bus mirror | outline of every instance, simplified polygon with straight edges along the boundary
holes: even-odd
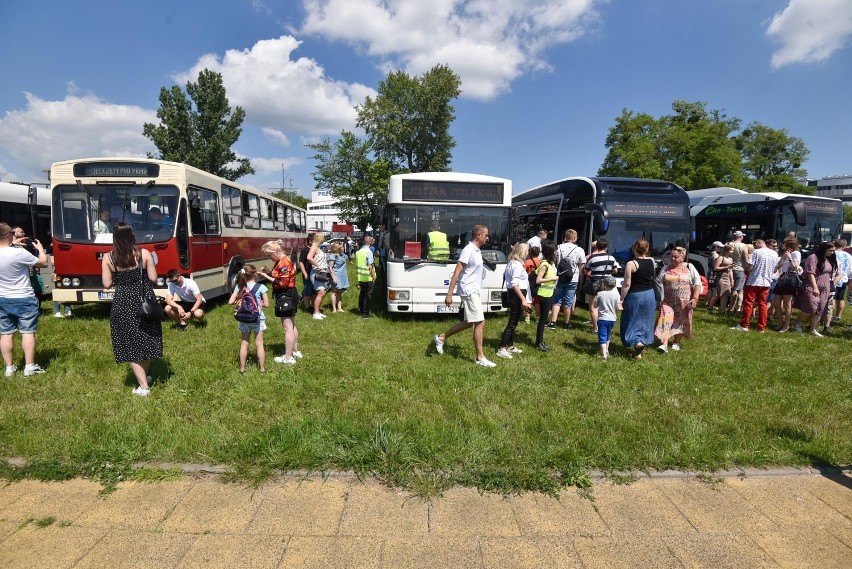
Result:
[[[794,218],[796,225],[803,226],[807,225],[807,218],[805,206],[803,202],[797,201],[789,206]]]

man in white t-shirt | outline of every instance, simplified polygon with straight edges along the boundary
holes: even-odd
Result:
[[[191,317],[199,322],[203,322],[205,301],[196,282],[191,279],[184,277],[175,269],[171,269],[167,274],[168,282],[168,294],[166,300],[165,312],[167,316],[178,323],[185,330]]]
[[[444,333],[434,336],[435,347],[439,354],[443,354],[444,342],[451,336],[472,327],[474,344],[476,352],[476,364],[485,367],[496,367],[495,363],[485,358],[483,350],[484,324],[484,314],[481,298],[482,283],[484,275],[484,266],[480,249],[487,242],[489,233],[487,227],[483,225],[474,225],[472,232],[472,238],[461,253],[450,282],[448,292],[445,299],[445,304],[450,307],[453,302],[453,290],[457,287],[456,293],[461,297],[461,308],[460,315],[463,320],[455,324]]]
[[[36,349],[35,333],[37,328],[39,315],[39,304],[30,282],[30,271],[31,267],[44,268],[48,266],[48,259],[41,242],[24,237],[15,239],[12,228],[7,223],[0,223],[0,348],[5,364],[5,377],[12,377],[18,368],[14,363],[14,332],[20,330],[25,362],[24,375],[30,376],[46,372],[39,364],[35,363]],[[34,255],[24,247],[30,244],[38,255]]]
[[[550,321],[545,327],[555,329],[560,309],[561,308],[564,315],[564,329],[572,329],[570,321],[574,311],[580,274],[584,267],[586,255],[583,249],[575,244],[579,236],[575,229],[567,229],[564,234],[564,242],[557,247],[556,255],[557,275],[561,274],[559,268],[561,259],[567,259],[571,266],[573,273],[570,282],[563,282],[562,276],[557,282],[553,297],[553,304]]]
[[[768,324],[768,310],[767,301],[770,287],[774,278],[775,268],[778,261],[778,254],[772,249],[765,246],[764,240],[756,238],[753,242],[755,249],[750,258],[743,258],[743,266],[749,273],[743,289],[742,312],[740,323],[731,329],[741,331],[748,331],[754,305],[756,304],[758,309],[757,330],[762,333]]]
[[[543,241],[547,240],[548,234],[547,230],[543,229],[539,229],[537,233],[527,241],[530,248],[537,247],[541,250],[541,245]]]

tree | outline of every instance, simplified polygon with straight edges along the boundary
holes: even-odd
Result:
[[[675,101],[672,105],[674,114],[656,119],[645,113],[635,114],[625,108],[609,131],[605,145],[609,150],[598,173],[607,176],[625,176],[671,180],[689,190],[726,185],[737,186],[742,182],[740,167],[741,158],[730,134],[739,128],[739,119],[729,119],[720,111],[707,111],[705,102]]]
[[[801,166],[807,159],[809,152],[802,139],[788,135],[787,129],[774,129],[757,122],[751,122],[736,138],[736,144],[742,156],[742,168],[746,178],[746,190],[751,191],[775,191],[789,193],[805,193],[804,188],[797,180],[806,177],[807,173]]]
[[[844,204],[844,224],[852,224],[852,206]]]
[[[317,153],[311,157],[318,162],[313,176],[317,189],[329,190],[332,197],[336,199],[342,218],[356,225],[361,231],[365,231],[372,220],[372,214],[375,207],[386,200],[388,180],[393,171],[389,162],[383,158],[371,159],[372,147],[368,141],[362,141],[351,132],[342,130],[341,137],[333,143],[329,138],[322,139],[321,143],[306,145]]]
[[[306,209],[309,201],[308,198],[299,194],[294,191],[284,189],[280,189],[269,193],[274,197],[281,199],[301,208]]]
[[[231,147],[235,144],[242,132],[241,126],[245,117],[245,111],[238,105],[232,112],[224,87],[221,74],[204,69],[199,75],[197,83],[187,82],[186,94],[177,86],[161,89],[159,98],[160,104],[157,114],[160,124],[144,123],[143,134],[153,142],[159,151],[161,159],[185,163],[230,180],[234,180],[255,172],[248,158],[237,159]],[[228,166],[232,164],[237,164],[236,169]]]
[[[358,116],[356,125],[365,130],[369,142],[377,157],[385,160],[396,171],[406,170],[413,172],[448,170],[452,159],[452,150],[456,144],[449,132],[450,125],[455,118],[455,110],[451,102],[460,95],[461,79],[446,65],[437,65],[420,77],[411,77],[403,71],[392,72],[379,84],[378,93],[375,99],[368,97],[361,106],[356,107]]]

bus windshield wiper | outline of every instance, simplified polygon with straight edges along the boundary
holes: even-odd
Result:
[[[87,196],[87,207],[90,211],[91,209],[93,199],[92,195],[86,187],[80,180],[76,180],[76,184],[79,189]]]

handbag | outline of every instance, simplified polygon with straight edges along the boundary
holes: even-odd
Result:
[[[326,270],[316,270],[314,276],[315,280],[322,282],[327,282],[330,278],[330,273]]]
[[[795,271],[788,271],[781,274],[776,284],[776,293],[787,294],[791,294],[797,292],[804,286],[804,282],[801,276]],[[790,291],[788,292],[780,292],[782,291]]]
[[[296,301],[292,292],[295,289],[291,289],[281,292],[276,296],[275,315],[277,317],[291,317],[295,315],[296,309]]]
[[[141,261],[139,268],[141,280],[141,285],[142,289],[141,294],[141,303],[137,313],[138,317],[157,322],[163,322],[166,318],[164,310],[157,298],[153,293],[150,283],[145,276],[142,270]]]

